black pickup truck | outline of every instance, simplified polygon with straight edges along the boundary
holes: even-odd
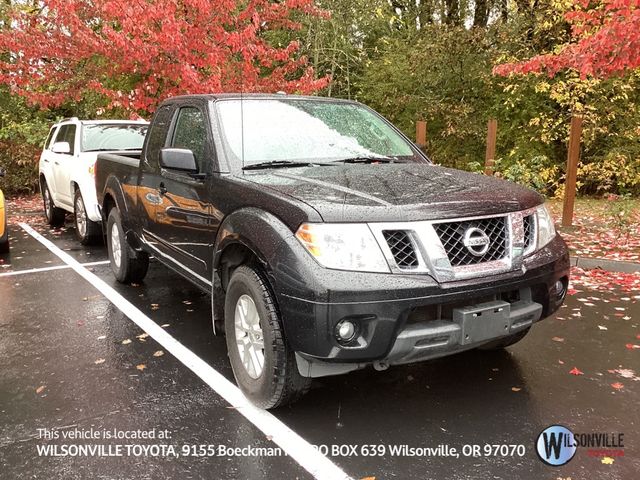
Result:
[[[175,97],[161,104],[152,121],[142,151],[128,156],[103,154],[98,157],[95,176],[112,269],[120,282],[140,282],[146,274],[150,255],[212,295],[213,331],[226,333],[228,353],[238,385],[258,406],[272,408],[295,400],[308,389],[312,378],[343,373],[368,366],[381,370],[393,365],[421,361],[474,348],[502,348],[522,339],[533,324],[554,313],[563,302],[568,286],[569,260],[565,243],[555,232],[553,222],[539,194],[506,181],[436,166],[397,129],[372,110],[356,102],[314,97],[224,94]]]

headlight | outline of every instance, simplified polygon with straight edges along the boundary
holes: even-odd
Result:
[[[550,214],[545,205],[541,205],[536,209],[537,225],[537,248],[539,249],[545,246],[555,237],[556,233],[552,216]]]
[[[389,269],[386,260],[371,231],[366,224],[302,224],[296,233],[296,237],[313,257],[323,266],[332,269],[388,273]]]

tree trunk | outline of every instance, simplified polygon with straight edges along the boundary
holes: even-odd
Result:
[[[488,18],[487,4],[487,0],[475,0],[474,17],[473,26],[476,27],[484,28],[487,26]]]
[[[460,10],[459,0],[445,0],[446,8],[446,14],[445,23],[452,25],[460,25],[460,13],[459,8]]]

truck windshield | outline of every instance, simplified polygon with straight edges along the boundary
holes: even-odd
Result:
[[[144,124],[94,124],[92,125],[83,125],[82,132],[82,151],[88,152],[93,151],[118,150],[132,150],[141,149],[148,126]]]
[[[305,99],[250,99],[237,99],[221,100],[216,103],[225,148],[230,159],[245,167],[268,162],[324,163],[362,159],[425,162],[423,158],[415,154],[409,143],[382,118],[367,108],[357,104]]]

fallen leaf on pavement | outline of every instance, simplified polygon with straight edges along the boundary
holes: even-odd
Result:
[[[614,459],[611,457],[604,457],[601,459],[601,463],[603,464],[610,465],[614,463]]]
[[[140,364],[136,366],[137,369],[141,371],[144,371],[142,370],[146,369],[146,365],[144,364]]]
[[[612,387],[617,390],[620,390],[624,388],[624,386],[623,384],[619,382],[614,382],[616,383],[611,384],[611,388]]]
[[[564,338],[555,336],[555,337],[552,338],[553,341],[560,342],[564,342]]]
[[[130,339],[126,339],[121,342],[124,345],[130,344],[132,341]]]
[[[629,349],[640,349],[640,345],[634,344],[628,343],[630,344],[626,344],[626,348]]]
[[[102,364],[105,363],[106,360],[104,358],[100,358],[94,361],[94,363],[98,365],[98,364]]]
[[[96,338],[99,340],[103,340],[106,339],[106,335],[102,335]]]
[[[36,394],[40,394],[41,393],[45,390],[46,386],[42,385],[43,386],[39,386],[36,390]]]
[[[639,381],[640,377],[636,376],[635,371],[631,369],[621,368],[609,371],[611,373],[615,373],[621,376],[621,377],[631,379],[635,381]]]
[[[608,328],[606,326],[598,325],[598,328],[601,330],[608,330]]]
[[[576,367],[574,367],[569,373],[573,375],[582,375],[585,374]]]
[[[519,387],[513,387],[510,389],[514,392],[518,392],[521,391],[521,388]]]
[[[164,355],[164,352],[161,350],[157,350],[159,351],[154,352],[153,356],[155,357],[159,357]]]

